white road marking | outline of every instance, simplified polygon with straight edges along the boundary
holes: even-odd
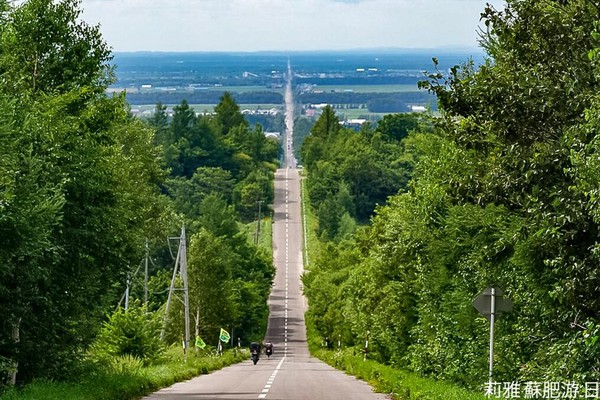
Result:
[[[279,363],[273,372],[271,376],[262,390],[262,394],[258,394],[258,399],[265,399],[266,395],[273,384],[276,376],[282,365],[285,359],[285,355],[280,361]]]

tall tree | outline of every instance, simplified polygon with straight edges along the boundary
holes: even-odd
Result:
[[[340,122],[336,115],[332,107],[328,105],[323,110],[322,114],[311,129],[311,134],[304,141],[301,150],[302,161],[309,171],[311,170],[316,162],[323,157],[328,141],[334,138],[340,128]]]
[[[54,93],[65,93],[73,89],[86,87],[97,94],[102,93],[107,85],[112,79],[110,63],[111,58],[110,49],[103,40],[98,26],[90,26],[80,20],[80,0],[30,0],[15,8],[8,16],[3,31],[0,62],[0,70],[6,79],[7,89],[14,93]]]
[[[0,68],[3,78],[0,85],[0,98],[14,98],[1,113],[12,113],[3,128],[3,148],[10,152],[7,163],[9,176],[20,177],[7,183],[12,193],[2,207],[2,243],[14,243],[3,251],[0,296],[7,305],[1,312],[0,355],[18,361],[19,382],[39,377],[53,378],[65,376],[93,338],[107,309],[119,300],[115,291],[126,276],[128,264],[138,262],[142,252],[144,231],[162,216],[164,204],[156,187],[162,178],[157,152],[152,147],[152,132],[128,116],[123,97],[107,98],[103,93],[110,76],[107,65],[110,55],[97,30],[79,21],[79,2],[32,0],[10,9],[0,39]]]
[[[212,342],[217,338],[210,334],[216,332],[221,327],[233,326],[237,312],[235,295],[232,278],[233,262],[232,251],[222,239],[215,236],[203,229],[191,238],[189,264],[190,307],[195,317],[195,331]]]
[[[477,316],[470,303],[486,286],[500,287],[515,303],[514,311],[498,320],[494,378],[499,381],[596,381],[599,376],[599,260],[597,250],[599,238],[597,195],[598,59],[599,49],[597,26],[600,10],[596,1],[582,0],[563,1],[508,0],[503,11],[487,6],[482,16],[488,28],[481,41],[491,58],[477,68],[472,62],[452,69],[449,74],[434,73],[424,85],[437,94],[442,113],[432,134],[413,134],[409,139],[416,162],[408,192],[391,198],[387,207],[379,208],[371,229],[356,238],[355,247],[363,251],[353,270],[341,284],[331,285],[332,273],[346,252],[338,259],[324,259],[314,266],[306,284],[310,300],[317,303],[319,316],[314,317],[322,334],[349,327],[358,338],[369,328],[375,357],[423,373],[475,387],[486,381],[486,344],[489,334],[487,321]],[[343,304],[328,302],[333,292],[347,299]],[[342,317],[335,309],[345,309]]]
[[[247,123],[240,111],[240,109],[230,92],[225,92],[218,103],[215,107],[215,122],[218,130],[221,135],[227,135],[232,128],[239,127],[240,125],[247,127]]]

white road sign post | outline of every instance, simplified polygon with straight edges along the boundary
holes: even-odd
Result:
[[[500,289],[491,287],[486,289],[474,299],[473,306],[490,321],[490,335],[489,358],[489,383],[493,383],[493,365],[494,343],[494,331],[496,315],[503,312],[510,312],[512,309],[512,301],[503,297],[503,293]]]

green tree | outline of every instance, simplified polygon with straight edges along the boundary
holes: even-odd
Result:
[[[172,143],[172,139],[169,134],[169,122],[167,112],[167,106],[159,102],[156,106],[154,112],[151,117],[148,121],[151,126],[155,128],[156,132],[155,137],[156,144],[164,146],[167,146]]]
[[[21,5],[14,7],[7,16],[3,30],[0,63],[0,70],[5,78],[5,89],[13,93],[66,93],[71,90],[85,88],[99,95],[112,79],[111,69],[109,65],[111,58],[110,49],[103,40],[98,26],[89,26],[79,19],[81,13],[80,0],[62,0],[57,2],[50,0],[29,0]]]
[[[408,136],[409,132],[417,128],[418,124],[418,116],[414,114],[387,114],[377,123],[377,129],[383,136],[392,140],[400,141]]]
[[[482,16],[488,28],[481,40],[491,59],[477,67],[471,62],[451,69],[449,76],[435,72],[424,85],[437,95],[442,112],[430,134],[412,133],[397,149],[411,152],[383,158],[394,165],[415,162],[407,191],[389,199],[386,207],[378,207],[370,230],[359,230],[352,245],[361,252],[351,271],[341,277],[342,282],[330,283],[347,253],[341,250],[346,244],[330,243],[305,280],[312,313],[320,334],[329,335],[342,327],[351,329],[355,337],[361,337],[369,328],[375,357],[438,378],[453,380],[468,386],[479,386],[486,378],[487,321],[478,317],[470,302],[484,287],[499,286],[515,303],[514,311],[498,320],[495,380],[586,381],[597,379],[597,337],[598,286],[597,144],[598,36],[596,22],[600,13],[596,3],[587,0],[557,1],[509,0],[504,11],[488,6]],[[353,152],[350,165],[366,166],[362,172],[342,165],[343,179],[352,187],[351,175],[359,182],[380,185],[374,172],[383,167],[368,160],[390,148],[387,120],[374,135],[369,133],[365,159]],[[312,159],[309,180],[318,175],[319,162],[328,157],[336,167],[346,158],[335,158],[337,150],[366,147],[340,145],[341,129],[334,147],[323,141],[319,156]],[[370,199],[351,189],[355,204]],[[335,314],[335,309],[343,311],[344,319]]]
[[[189,272],[190,308],[195,317],[196,333],[206,338],[210,342],[214,342],[213,337],[218,328],[232,325],[237,315],[237,301],[233,286],[232,277],[233,263],[232,252],[223,239],[216,237],[204,229],[191,237],[189,253]]]
[[[241,113],[240,109],[230,92],[225,92],[218,103],[215,107],[215,122],[218,132],[222,135],[227,135],[231,129],[241,126],[247,128],[248,124]]]
[[[259,169],[255,169],[247,177],[236,185],[234,192],[234,200],[237,205],[238,210],[241,216],[246,220],[250,220],[255,219],[258,209],[258,202],[262,202],[263,205],[262,210],[265,214],[268,210],[266,206],[272,203],[274,196],[274,190],[272,182],[272,176],[270,172]]]
[[[402,202],[393,202],[400,221],[405,218],[422,232],[408,227],[413,237],[426,239],[416,247],[400,244],[398,255],[408,258],[408,263],[397,262],[371,277],[390,277],[376,286],[409,285],[409,293],[418,293],[399,314],[411,323],[390,328],[400,337],[409,337],[402,347],[394,349],[392,342],[383,346],[392,360],[408,351],[410,366],[416,370],[468,384],[485,379],[485,354],[472,350],[485,341],[486,331],[467,304],[486,286],[501,286],[519,307],[502,319],[498,326],[497,379],[590,379],[598,355],[582,341],[582,333],[595,324],[598,314],[590,309],[597,304],[597,257],[594,251],[598,228],[588,205],[587,192],[574,183],[574,172],[587,176],[581,163],[594,136],[582,117],[594,115],[590,111],[598,84],[589,54],[598,9],[589,1],[557,2],[509,1],[503,12],[488,7],[483,14],[490,33],[482,41],[492,59],[476,69],[472,64],[454,68],[446,81],[441,74],[433,74],[427,86],[437,94],[443,113],[434,139],[421,136],[414,144],[419,154],[411,193],[401,196]],[[373,265],[394,253],[387,251],[385,256],[372,254]],[[412,264],[418,266],[413,278],[405,276]],[[381,310],[381,321],[394,321]],[[384,236],[402,230],[385,230]]]
[[[51,279],[48,275],[47,262],[57,258],[57,248],[53,239],[55,230],[62,224],[62,211],[65,201],[63,190],[64,183],[55,181],[51,173],[51,164],[48,159],[32,152],[33,142],[31,137],[42,137],[37,120],[30,118],[25,126],[20,125],[13,119],[18,111],[14,102],[10,102],[2,95],[0,140],[3,144],[0,151],[1,186],[0,197],[0,240],[3,244],[0,253],[2,265],[0,276],[0,299],[3,305],[1,313],[0,356],[11,361],[9,367],[17,367],[20,372],[28,368],[27,351],[19,341],[25,341],[24,335],[31,323],[36,323],[32,308],[40,302],[40,286],[46,286]]]
[[[14,98],[2,112],[12,112],[10,119],[5,117],[3,148],[11,153],[3,165],[9,175],[20,179],[6,180],[8,190],[2,212],[2,242],[15,243],[3,251],[3,272],[0,276],[1,295],[9,306],[2,308],[0,355],[18,361],[18,381],[26,382],[34,378],[64,378],[94,337],[107,310],[116,304],[120,285],[127,273],[127,265],[139,262],[145,231],[164,215],[164,202],[156,187],[163,177],[153,147],[152,132],[128,116],[123,97],[107,98],[103,93],[111,78],[107,65],[110,55],[96,28],[91,28],[77,20],[80,13],[77,1],[53,1],[32,0],[8,10],[0,39],[2,80],[0,87],[0,98]],[[12,338],[21,336],[17,346]]]
[[[200,204],[200,215],[197,223],[216,237],[233,237],[238,233],[237,216],[233,207],[227,203],[221,194],[214,192],[205,197]]]
[[[301,150],[301,156],[304,164],[309,171],[312,170],[316,162],[323,158],[329,143],[336,135],[340,128],[340,122],[331,106],[326,106],[323,110],[322,114],[313,126],[311,130],[311,134],[304,140]]]

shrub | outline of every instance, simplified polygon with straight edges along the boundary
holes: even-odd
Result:
[[[160,340],[161,320],[159,315],[148,311],[147,307],[136,304],[127,310],[120,309],[114,313],[104,325],[91,350],[91,358],[102,361],[122,357],[128,357],[141,360],[145,365],[157,359],[164,351],[164,345]]]

